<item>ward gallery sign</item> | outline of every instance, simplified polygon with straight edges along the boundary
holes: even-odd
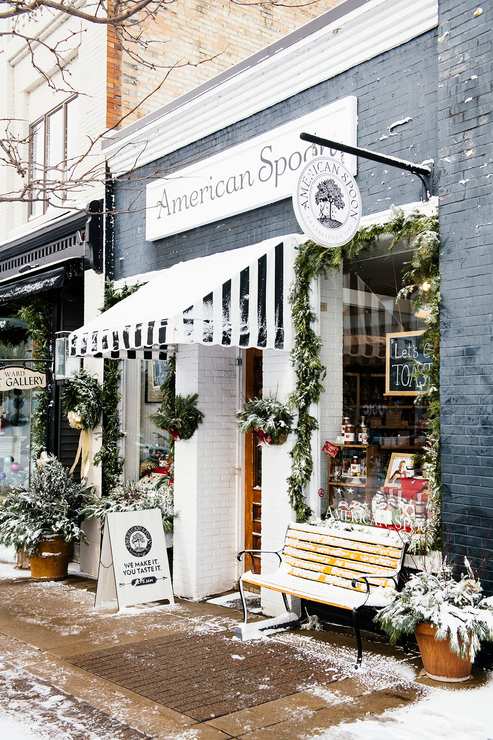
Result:
[[[146,240],[152,241],[292,197],[300,173],[313,158],[313,145],[300,140],[299,135],[303,130],[354,146],[357,142],[357,100],[355,96],[349,96],[216,155],[211,156],[168,177],[149,183],[146,188]],[[329,155],[343,164],[351,175],[356,175],[356,157],[316,146],[317,154]]]
[[[29,368],[18,366],[8,366],[0,369],[0,391],[17,390],[35,390],[46,387],[46,373],[33,370]]]

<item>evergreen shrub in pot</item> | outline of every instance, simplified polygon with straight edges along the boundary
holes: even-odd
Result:
[[[177,515],[174,510],[173,485],[174,487],[173,458],[168,458],[163,464],[165,472],[157,480],[153,480],[152,476],[148,478],[144,477],[137,482],[128,481],[119,484],[103,497],[92,496],[84,511],[86,519],[99,518],[103,527],[107,513],[145,510],[150,509],[159,509],[161,513],[163,528],[166,535],[170,535],[173,530],[173,520]]]
[[[74,540],[78,539],[85,544],[89,544],[81,525],[84,518],[83,511],[90,499],[92,487],[83,482],[77,483],[58,459],[43,453],[42,457],[35,465],[27,488],[18,487],[9,492],[0,505],[0,543],[6,546],[12,546],[19,550],[25,550],[30,558],[31,574],[33,578],[41,580],[52,580],[65,577],[72,552]]]
[[[375,619],[390,637],[390,642],[394,644],[403,635],[415,633],[426,673],[432,679],[446,681],[462,681],[469,678],[472,664],[483,641],[493,641],[493,597],[484,597],[479,579],[474,575],[469,561],[464,558],[465,571],[458,577],[454,577],[454,569],[445,562],[436,574],[424,570],[412,575],[401,591],[393,593],[390,603],[379,612]]]
[[[289,410],[288,406],[275,398],[268,395],[268,397],[251,399],[244,403],[241,409],[236,411],[235,416],[240,432],[247,433],[251,430],[258,436],[261,444],[266,445],[279,445],[284,443],[293,429],[294,416]]]

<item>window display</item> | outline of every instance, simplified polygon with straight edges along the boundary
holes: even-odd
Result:
[[[18,389],[0,392],[0,491],[7,492],[11,487],[28,485],[29,476],[31,401],[31,392]]]
[[[13,486],[28,486],[30,471],[31,415],[36,403],[36,394],[29,389],[20,387],[13,387],[0,391],[0,500]],[[29,358],[32,352],[32,341],[27,333],[27,322],[9,317],[0,318],[0,365],[8,371],[9,366],[22,364],[22,358]]]
[[[374,255],[344,265],[343,288],[343,408],[341,435],[323,450],[329,454],[328,479],[328,506],[336,519],[372,526],[421,531],[427,516],[428,483],[415,459],[425,443],[427,407],[414,402],[417,392],[412,383],[412,365],[415,359],[422,362],[428,357],[428,348],[421,347],[421,337],[426,326],[422,318],[413,312],[410,300],[396,300],[401,286],[399,277],[406,262],[412,258],[412,248],[399,244],[389,253],[386,243],[381,243]],[[396,381],[389,383],[397,374],[389,371],[406,367],[406,386]]]
[[[136,360],[130,363],[125,363],[125,405],[124,412],[126,436],[124,453],[125,459],[124,479],[136,481],[166,466],[169,455],[169,435],[167,431],[160,429],[149,418],[158,411],[162,398],[160,387],[164,379],[167,368],[167,362],[154,360]]]

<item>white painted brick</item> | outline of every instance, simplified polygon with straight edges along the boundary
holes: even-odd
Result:
[[[236,406],[236,385],[235,348],[180,346],[177,356],[177,394],[199,393],[198,406],[205,414],[205,418],[192,440],[177,442],[175,450],[175,507],[180,513],[175,522],[174,555],[174,588],[177,595],[198,599],[230,589],[235,581],[235,569],[236,458],[237,432],[234,417]]]

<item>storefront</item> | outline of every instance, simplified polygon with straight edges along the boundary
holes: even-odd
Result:
[[[0,416],[1,420],[0,443],[0,490],[7,491],[12,485],[28,485],[32,453],[46,449],[70,468],[74,461],[78,442],[78,432],[70,427],[61,409],[60,396],[65,376],[65,368],[55,364],[56,343],[83,322],[84,296],[84,270],[94,265],[92,249],[88,241],[88,214],[80,212],[53,219],[42,228],[4,244],[0,247]]]
[[[286,400],[292,392],[300,393],[296,364],[297,315],[288,298],[300,244],[305,243],[290,200],[301,168],[321,151],[298,138],[303,131],[419,163],[436,161],[447,142],[440,140],[437,125],[440,110],[437,74],[439,5],[429,0],[415,4],[386,0],[379,3],[345,2],[219,79],[116,134],[105,150],[115,178],[115,238],[112,273],[116,286],[146,282],[146,286],[92,323],[71,334],[73,356],[103,356],[123,359],[122,414],[126,479],[134,479],[149,458],[167,450],[166,436],[148,422],[158,403],[157,388],[168,353],[176,352],[176,392],[197,394],[204,421],[190,440],[177,442],[175,456],[174,586],[176,594],[198,599],[231,588],[238,574],[237,551],[251,546],[273,551],[282,543],[286,525],[295,515],[287,496],[304,463],[297,464],[296,434],[283,445],[262,449],[237,430],[234,413],[251,394]],[[360,188],[363,213],[361,228],[382,227],[368,254],[344,260],[340,270],[328,270],[311,283],[310,299],[314,331],[322,339],[317,355],[326,373],[318,400],[309,408],[319,427],[311,431],[311,473],[303,498],[316,517],[331,509],[335,518],[371,526],[409,529],[429,518],[430,485],[422,469],[411,460],[425,442],[428,411],[424,402],[418,402],[410,360],[429,364],[432,350],[419,341],[427,322],[411,304],[412,295],[396,300],[415,246],[403,233],[390,252],[385,230],[397,206],[407,218],[416,213],[433,219],[438,214],[439,171],[435,170],[435,192],[424,193],[420,178],[401,170],[330,150],[330,156],[346,165]],[[272,614],[281,606],[270,593],[263,603]],[[263,555],[262,567],[269,568],[275,559]],[[447,506],[458,501],[447,488]],[[460,532],[448,539],[458,544]],[[289,355],[295,347],[295,367]]]

